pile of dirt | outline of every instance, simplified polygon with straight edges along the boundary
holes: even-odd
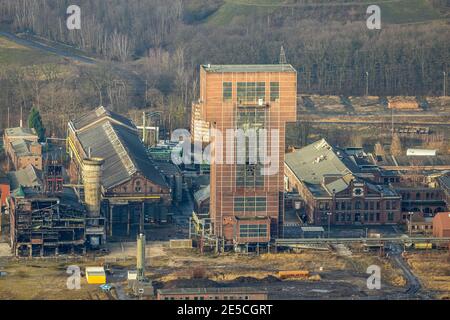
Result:
[[[247,283],[251,284],[256,283],[262,284],[260,283],[274,283],[283,281],[274,276],[270,275],[267,276],[267,277],[260,279],[252,277],[239,277],[234,280],[232,281],[234,282],[243,283]]]

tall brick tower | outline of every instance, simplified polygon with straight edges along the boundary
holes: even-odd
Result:
[[[279,236],[282,229],[284,210],[283,203],[284,175],[285,131],[286,122],[296,122],[297,84],[297,72],[290,64],[278,64],[276,65],[202,65],[200,71],[200,96],[198,104],[202,119],[208,123],[210,128],[223,133],[223,145],[220,152],[218,144],[211,154],[212,162],[211,166],[210,211],[211,221],[214,234],[228,242],[236,245],[267,243],[273,238]],[[259,133],[261,129],[266,129],[269,137],[267,145],[268,155],[273,157],[271,166],[275,163],[278,168],[272,174],[262,173],[261,169],[270,165],[259,162],[253,163],[249,161],[252,145],[247,138],[244,147],[239,147],[236,143],[232,149],[227,146],[226,137],[228,129],[248,131],[252,129]],[[237,156],[245,150],[246,157],[244,163],[238,161]],[[217,137],[211,134],[211,143],[217,142]],[[278,131],[278,137],[272,138],[271,132]],[[222,163],[216,163],[221,151]],[[272,146],[276,146],[277,152],[273,152]],[[261,149],[260,140],[256,148]]]

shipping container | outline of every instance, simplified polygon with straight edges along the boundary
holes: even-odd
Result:
[[[296,270],[294,271],[279,271],[278,276],[280,279],[293,278],[308,278],[310,274],[309,271],[305,270]]]

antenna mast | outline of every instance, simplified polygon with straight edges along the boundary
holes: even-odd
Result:
[[[282,66],[282,72],[286,63],[287,65],[287,61],[285,51],[283,46],[282,45],[280,51],[279,64],[283,65]]]

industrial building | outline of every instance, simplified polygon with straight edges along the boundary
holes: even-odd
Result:
[[[436,237],[450,237],[450,212],[441,212],[436,215],[433,219],[433,236]]]
[[[442,191],[442,197],[446,204],[446,211],[450,211],[450,174],[445,174],[447,175],[443,175],[438,178],[438,185]]]
[[[20,186],[11,198],[9,208],[11,249],[15,256],[43,256],[67,253],[77,253],[82,254],[86,252],[85,239],[85,223],[86,211],[74,189],[70,188],[64,188],[59,192],[54,194],[46,193],[39,191],[34,188],[24,187]]]
[[[170,289],[157,289],[157,300],[268,300],[268,294],[266,290],[250,287],[220,287],[218,288],[192,288]]]
[[[199,103],[193,103],[191,111],[191,131],[192,141],[195,142],[208,143],[210,140],[210,126],[209,122],[205,121],[202,116],[202,105]]]
[[[163,174],[156,167],[154,161],[150,159],[133,122],[127,118],[103,107],[99,107],[69,122],[67,137],[67,149],[71,160],[69,172],[72,182],[76,184],[83,183],[86,200],[92,220],[92,232],[97,229],[98,233],[95,233],[95,241],[99,241],[105,219],[107,225],[106,230],[109,237],[128,237],[137,235],[140,227],[152,220],[152,216],[167,212],[167,207],[171,205],[172,199],[171,187]],[[90,187],[85,177],[88,168],[94,174],[93,181],[98,181],[99,185],[94,187],[99,193],[94,192],[94,197],[92,205],[88,204],[86,192]]]
[[[19,127],[15,128],[9,128],[5,130],[3,139],[6,153],[10,160],[14,169],[17,170],[24,169],[30,164],[40,170],[43,170],[42,151],[42,146],[38,141],[38,137],[34,129]]]
[[[0,170],[0,214],[2,211],[2,207],[6,205],[7,197],[9,197],[10,193],[10,183],[7,174]]]
[[[270,143],[277,151],[271,151],[269,156],[273,156],[271,165],[277,166],[276,173],[264,175],[262,170],[266,170],[271,164],[250,163],[249,154],[257,150],[250,150],[250,143],[245,141],[245,147],[238,151],[246,158],[244,163],[238,163],[238,152],[234,153],[234,148],[226,148],[224,142],[222,150],[218,150],[219,143],[211,154],[210,215],[213,235],[228,244],[239,245],[243,240],[247,244],[266,244],[270,239],[281,236],[284,215],[283,200],[284,155],[285,145],[285,122],[296,122],[297,86],[297,71],[290,65],[284,64],[276,65],[201,65],[200,70],[200,98],[194,109],[200,116],[193,115],[194,120],[200,119],[209,124],[209,128],[222,133],[224,137],[227,131],[235,132],[240,129],[247,133],[251,129],[258,133],[260,129],[266,129],[268,133],[278,130],[278,138]],[[211,133],[210,139],[212,143],[218,142],[218,137]],[[227,160],[219,163],[220,154]],[[195,133],[198,123],[192,123]],[[267,144],[267,150],[272,148]],[[237,139],[232,139],[236,143]]]
[[[307,219],[308,224],[325,225],[329,223],[339,225],[368,224],[394,224],[402,221],[400,196],[390,185],[377,183],[376,178],[379,170],[366,161],[365,155],[331,146],[326,140],[322,139],[305,147],[286,154],[285,168],[286,182],[286,190],[298,192],[305,202]]]

